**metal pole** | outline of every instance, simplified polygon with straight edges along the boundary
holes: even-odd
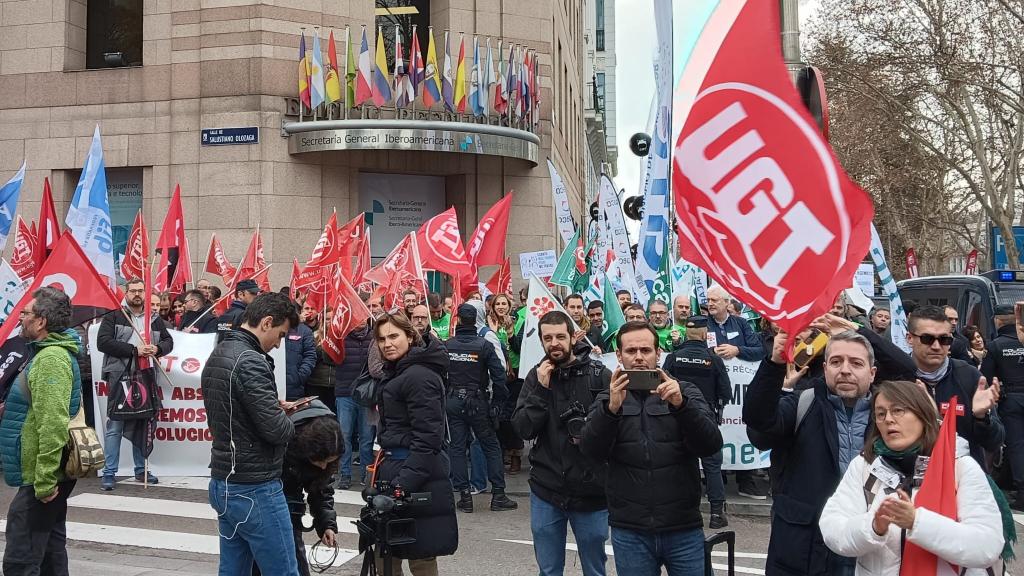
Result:
[[[794,80],[796,74],[803,65],[801,60],[800,45],[799,14],[799,7],[798,0],[780,0],[780,20],[782,53],[786,66]]]

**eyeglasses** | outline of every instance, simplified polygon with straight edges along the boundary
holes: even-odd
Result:
[[[917,337],[924,345],[929,346],[938,341],[941,346],[950,346],[954,340],[952,336],[947,334],[948,335],[919,334],[909,333],[913,336]]]
[[[648,313],[652,316],[667,316],[667,311],[651,311]]]
[[[884,422],[890,414],[893,420],[900,420],[907,413],[907,409],[901,406],[894,406],[888,409],[879,409],[875,411],[875,418],[876,422]]]
[[[202,302],[201,300],[193,298],[185,299],[185,303],[189,304],[201,304]]]
[[[33,311],[25,310],[21,310],[19,314],[19,316],[23,318],[26,317],[30,316],[34,316],[37,314]]]

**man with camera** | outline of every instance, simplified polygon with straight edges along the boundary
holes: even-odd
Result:
[[[535,442],[530,452],[531,524],[536,559],[541,576],[561,576],[564,568],[567,522],[572,527],[584,576],[604,576],[606,556],[604,548],[608,533],[608,516],[605,492],[606,466],[586,458],[580,450],[579,443],[587,409],[601,391],[608,388],[611,373],[599,362],[590,357],[590,347],[578,346],[570,318],[564,312],[550,311],[539,319],[537,330],[546,356],[526,377],[512,417],[512,425],[521,438]]]
[[[659,354],[657,333],[647,322],[628,322],[619,329],[616,339],[619,367],[612,375],[609,389],[600,393],[591,408],[582,433],[581,450],[595,460],[608,463],[609,520],[617,573],[622,574],[657,574],[664,565],[670,576],[704,574],[704,545],[703,522],[699,508],[700,478],[698,459],[720,453],[723,440],[712,411],[695,385],[674,380],[656,366]]]
[[[478,335],[476,324],[478,312],[473,304],[463,303],[457,310],[458,324],[455,335],[445,343],[449,359],[446,409],[451,437],[448,451],[451,462],[453,487],[461,494],[456,508],[467,513],[473,512],[473,499],[470,491],[466,457],[471,430],[479,441],[486,457],[488,476],[492,486],[491,511],[514,510],[519,506],[505,495],[505,483],[502,456],[496,433],[499,410],[507,395],[505,371],[491,342]],[[488,379],[490,380],[491,398],[488,400]]]
[[[732,400],[732,388],[726,367],[723,360],[708,349],[706,339],[708,318],[704,316],[693,316],[687,320],[685,327],[685,342],[666,358],[663,365],[663,370],[676,380],[690,382],[696,385],[716,415],[716,421],[721,425],[723,408]],[[701,465],[704,471],[707,487],[707,497],[710,504],[710,514],[709,529],[719,529],[729,525],[725,512],[725,490],[721,470],[723,455],[720,451],[712,456],[701,458]]]

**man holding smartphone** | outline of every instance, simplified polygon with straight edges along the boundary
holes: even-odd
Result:
[[[608,465],[609,516],[616,567],[618,574],[657,574],[664,565],[669,576],[699,575],[704,573],[704,544],[703,521],[699,508],[700,494],[699,458],[711,456],[721,451],[723,440],[712,411],[695,385],[674,380],[658,368],[658,335],[648,322],[628,322],[619,329],[616,339],[620,368],[613,373],[609,389],[597,396],[583,429],[581,447],[585,455]]]

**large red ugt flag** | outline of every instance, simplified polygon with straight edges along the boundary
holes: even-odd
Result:
[[[703,30],[673,97],[673,141],[675,145],[673,176],[682,257],[700,266],[734,295],[792,335],[808,325],[812,319],[828,311],[839,291],[848,286],[869,245],[869,225],[874,213],[869,196],[848,179],[805,108],[790,79],[780,54],[778,3],[760,0],[720,2]]]

